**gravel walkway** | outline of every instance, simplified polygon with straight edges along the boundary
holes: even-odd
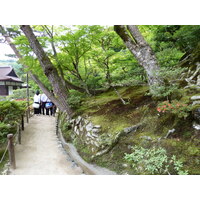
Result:
[[[55,133],[55,118],[48,116],[35,116],[30,119],[30,123],[25,126],[25,131],[22,132],[22,140],[21,145],[17,145],[15,149],[16,159],[16,164],[17,168],[15,170],[11,170],[10,175],[78,175],[83,174],[82,169],[75,164],[69,157],[63,149]]]

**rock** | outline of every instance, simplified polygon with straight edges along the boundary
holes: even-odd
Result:
[[[77,128],[76,134],[79,135],[80,133],[78,129]]]
[[[78,118],[76,120],[76,124],[77,126],[80,122],[82,118],[80,117],[82,116],[78,116]]]
[[[95,140],[94,144],[96,147],[100,147],[100,146]]]
[[[127,146],[128,149],[132,149],[132,146],[130,145]]]
[[[92,133],[95,133],[93,134],[101,132],[101,130],[96,128],[94,128],[92,129]]]
[[[82,133],[83,130],[83,126],[81,125],[80,124],[79,128]]]
[[[94,128],[96,129],[100,129],[102,127],[99,125],[95,125]]]
[[[170,134],[171,134],[175,132],[175,129],[171,129],[171,131],[170,129],[164,138],[166,139]]]
[[[195,105],[200,104],[200,101],[193,101],[192,106]]]
[[[123,166],[121,167],[127,168],[128,166],[129,165],[125,163],[121,165]]]
[[[193,96],[192,95],[191,100],[195,101],[193,100],[200,100],[200,96]]]
[[[84,122],[86,126],[89,122],[89,121],[85,119]]]
[[[74,128],[74,132],[76,133],[78,128],[77,127],[76,125]]]
[[[131,133],[132,132],[136,132],[137,130],[141,125],[142,124],[137,124],[139,125],[135,125],[131,127],[124,128],[123,130],[125,134]]]
[[[197,81],[196,85],[199,86],[200,86],[200,75],[197,76]]]
[[[105,149],[97,153],[96,154],[95,156],[100,156],[108,152],[108,149]]]
[[[90,140],[90,144],[93,145],[94,145],[94,144],[93,140]]]
[[[86,128],[87,132],[91,131],[93,129],[93,125],[94,124],[90,123],[86,125]]]
[[[93,133],[92,134],[93,137],[98,138],[99,136]]]
[[[200,108],[196,108],[198,109],[194,110],[194,118],[197,123],[200,123]]]
[[[92,139],[95,139],[90,132],[87,132],[86,137],[88,137]]]
[[[199,124],[195,124],[194,122],[193,127],[193,128],[199,131],[200,129],[200,125]]]
[[[149,136],[140,136],[140,138],[151,141],[153,139]]]
[[[76,119],[73,119],[68,122],[71,124],[73,124],[75,120]]]

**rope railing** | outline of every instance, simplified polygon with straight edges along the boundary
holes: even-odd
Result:
[[[0,159],[0,163],[2,163],[6,154],[8,150],[9,144],[7,144],[6,148],[3,155],[2,156],[1,161]]]
[[[9,161],[10,165],[14,170],[16,167],[15,156],[14,147],[17,144],[21,144],[21,131],[24,130],[24,117],[26,117],[27,121],[28,124],[29,122],[29,118],[33,116],[33,114],[31,114],[32,109],[30,108],[28,108],[22,116],[21,118],[21,122],[17,122],[17,130],[15,134],[9,134],[7,135],[8,143],[6,147],[4,152],[0,161],[0,163],[2,163],[5,157],[7,152],[9,152]]]

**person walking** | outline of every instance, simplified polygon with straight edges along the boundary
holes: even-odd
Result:
[[[49,110],[50,112],[51,117],[53,114],[53,103],[48,97],[45,105],[46,111],[46,115],[49,115]]]
[[[40,92],[38,91],[37,90],[34,96],[34,101],[33,105],[34,109],[34,114],[38,115],[41,114],[41,110],[40,103],[41,102],[40,97]]]
[[[46,94],[43,93],[41,96],[41,111],[44,116],[45,114],[45,108],[46,110],[45,106],[47,102],[48,98],[46,95]]]

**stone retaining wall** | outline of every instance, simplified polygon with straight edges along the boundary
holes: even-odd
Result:
[[[121,131],[117,133],[106,133],[102,132],[102,128],[100,125],[96,125],[92,123],[89,119],[86,119],[80,116],[78,116],[78,117],[69,121],[68,119],[68,127],[67,125],[68,130],[71,130],[70,135],[71,141],[72,139],[73,142],[74,138],[78,138],[78,141],[82,143],[83,145],[87,146],[91,153],[90,152],[92,158],[102,155],[106,153],[113,148],[113,147],[118,141],[121,135],[128,134],[132,132],[135,132],[141,125],[142,124],[133,125],[135,126],[125,128]],[[62,123],[67,123],[66,114],[62,116]]]

